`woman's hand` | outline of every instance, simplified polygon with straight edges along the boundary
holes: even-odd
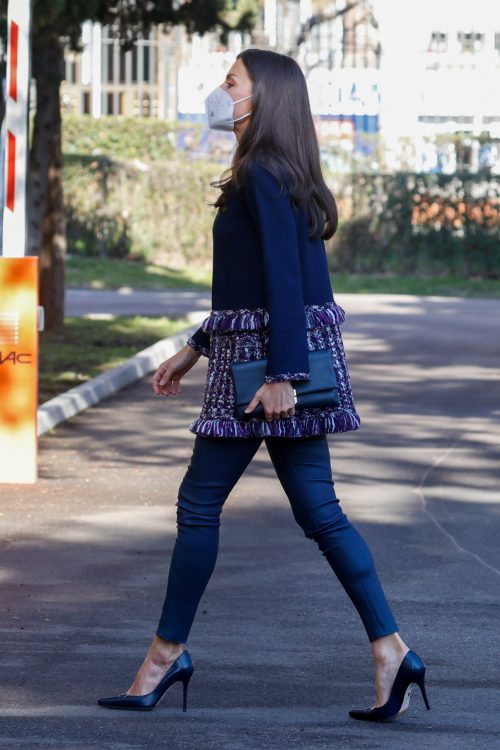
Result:
[[[175,354],[166,360],[159,366],[154,375],[152,381],[152,386],[156,395],[176,395],[181,392],[180,380],[194,365],[201,355],[201,352],[194,349],[187,344]]]
[[[266,421],[295,415],[295,399],[293,386],[290,381],[283,381],[273,383],[266,383],[257,390],[252,400],[245,409],[245,413],[252,412],[260,401],[262,403],[265,413]]]

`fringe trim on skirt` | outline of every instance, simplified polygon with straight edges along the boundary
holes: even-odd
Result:
[[[269,325],[269,312],[264,308],[247,309],[243,308],[236,310],[214,310],[202,323],[202,329],[207,332],[215,331],[220,332],[261,330]],[[345,310],[332,301],[321,305],[304,305],[307,329],[329,324],[342,324],[345,320]]]

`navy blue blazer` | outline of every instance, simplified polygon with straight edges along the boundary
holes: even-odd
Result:
[[[304,305],[319,305],[334,301],[330,279],[324,239],[308,239],[309,209],[295,207],[286,189],[280,192],[280,183],[263,163],[255,161],[250,164],[246,184],[239,190],[233,189],[225,206],[219,209],[213,223],[213,253],[212,310],[232,310],[264,308],[269,312],[269,349],[267,358],[266,383],[283,379],[292,380],[294,374],[309,373],[305,310]],[[191,338],[201,349],[209,350],[211,335],[200,327]]]

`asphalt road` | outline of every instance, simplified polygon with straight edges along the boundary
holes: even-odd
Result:
[[[125,287],[119,290],[66,289],[65,314],[69,317],[78,317],[90,314],[131,315],[135,314],[156,316],[173,314],[180,315],[210,311],[211,305],[211,292],[190,291],[173,289],[163,291],[134,290]]]
[[[492,750],[500,745],[499,641],[500,545],[500,468],[499,301],[337,295],[347,314],[344,338],[356,402],[363,422],[359,431],[329,437],[336,490],[345,511],[369,543],[404,640],[425,659],[429,712],[415,687],[408,713],[395,723],[380,725],[357,722],[348,717],[348,708],[373,705],[373,673],[368,640],[355,611],[324,558],[296,524],[263,444],[224,507],[218,562],[201,603],[187,644],[195,666],[185,715],[181,709],[181,685],[175,684],[152,713],[112,711],[96,706],[96,698],[127,691],[147,649],[159,618],[175,534],[175,498],[195,439],[186,427],[199,413],[207,361],[202,357],[185,379],[178,398],[154,398],[148,378],[73,419],[40,440],[40,479],[35,487],[0,487],[3,528],[2,563],[0,748],[47,748],[115,750],[166,748],[197,750],[370,749]]]

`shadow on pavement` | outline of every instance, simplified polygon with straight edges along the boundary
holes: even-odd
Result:
[[[0,711],[0,748],[152,748],[349,748],[492,748],[499,742],[497,629],[500,560],[499,555],[497,384],[491,373],[495,356],[494,317],[473,333],[478,319],[449,302],[406,309],[370,309],[365,296],[348,316],[344,337],[362,429],[329,437],[336,491],[343,508],[368,542],[404,640],[426,660],[429,712],[415,686],[408,713],[392,725],[370,725],[349,719],[348,708],[372,705],[373,677],[369,643],[356,611],[316,546],[296,524],[263,444],[223,507],[218,563],[203,597],[187,644],[195,665],[186,714],[181,711],[181,686],[174,685],[153,713],[108,711],[95,705],[98,697],[127,691],[146,652],[159,619],[175,535],[175,501],[195,438],[186,426],[199,415],[207,361],[203,359],[187,377],[179,398],[155,399],[147,379],[77,417],[41,440],[40,478],[36,487],[0,487],[0,500],[4,532],[2,540],[2,701]]]

